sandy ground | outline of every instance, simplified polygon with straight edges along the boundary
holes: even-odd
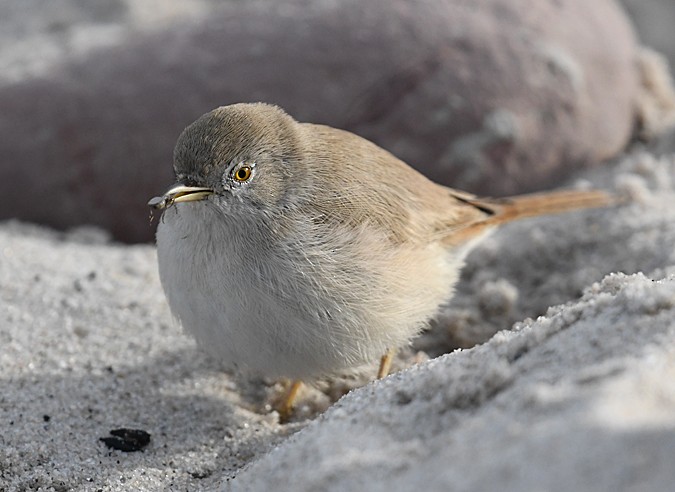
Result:
[[[282,425],[268,403],[280,388],[273,381],[250,381],[220,371],[173,322],[159,285],[154,247],[115,244],[100,230],[83,228],[64,233],[15,222],[0,223],[0,491],[254,490],[561,490],[670,490],[675,480],[675,175],[675,154],[660,158],[638,151],[614,164],[580,176],[574,183],[612,189],[633,200],[628,206],[514,223],[492,236],[470,256],[457,295],[428,332],[395,362],[402,371],[354,390],[330,406],[340,393],[367,381],[367,375],[321,384],[304,392],[294,421]],[[207,15],[215,0],[95,2],[85,8],[81,1],[6,1],[0,23],[0,85],[43,75],[68,59],[116,44],[136,32]],[[671,0],[625,1],[635,15],[643,40],[667,52],[673,46],[666,14],[648,7]],[[150,443],[140,452],[113,451],[100,440],[119,428],[141,429],[150,434]],[[665,149],[675,152],[675,137]]]
[[[488,342],[430,360],[349,393],[320,416],[310,417],[322,395],[316,388],[306,392],[296,420],[282,426],[267,401],[276,390],[271,382],[249,381],[222,373],[173,322],[159,285],[154,247],[111,244],[103,232],[84,228],[64,234],[13,221],[0,224],[0,490],[445,490],[667,490],[675,480],[675,268],[675,157],[638,153],[575,181],[616,190],[634,201],[630,205],[521,222],[501,229],[470,256],[457,296],[429,334],[423,336],[400,364],[409,365],[416,349],[434,356],[454,346]],[[119,428],[141,429],[152,435],[149,445],[137,453],[108,449],[100,438]]]

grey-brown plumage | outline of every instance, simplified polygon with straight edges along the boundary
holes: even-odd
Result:
[[[266,375],[302,378],[325,375],[378,359],[387,349],[400,347],[423,329],[441,305],[450,298],[466,253],[488,231],[499,224],[520,218],[609,204],[610,198],[600,191],[566,191],[496,200],[483,199],[433,183],[383,149],[351,133],[324,126],[297,122],[277,107],[263,104],[239,104],[215,109],[184,130],[175,148],[174,167],[179,184],[152,205],[165,209],[157,234],[160,276],[173,312],[206,350],[230,365]]]

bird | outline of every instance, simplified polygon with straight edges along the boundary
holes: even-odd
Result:
[[[435,183],[378,145],[352,133],[323,125],[299,122],[277,106],[265,103],[239,103],[214,109],[192,123],[179,135],[172,158],[176,181],[163,195],[151,199],[148,205],[163,212],[156,231],[159,276],[172,313],[205,351],[232,370],[257,375],[295,380],[282,411],[290,412],[301,381],[324,377],[380,360],[379,378],[387,375],[393,353],[423,331],[452,296],[467,254],[496,227],[514,220],[612,204],[614,199],[602,190],[564,190],[503,198],[483,198]]]

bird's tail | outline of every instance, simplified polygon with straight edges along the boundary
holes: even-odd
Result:
[[[600,190],[565,190],[559,191],[538,193],[505,198],[487,199],[456,196],[456,198],[481,210],[486,214],[485,218],[453,233],[451,242],[456,243],[465,241],[493,227],[516,220],[544,215],[551,215],[575,210],[605,207],[617,204],[618,200],[612,195]]]
[[[498,225],[516,220],[543,215],[551,215],[581,209],[606,207],[617,203],[616,197],[600,190],[565,190],[552,192],[523,195],[500,199],[476,200],[476,204],[494,212],[486,221],[490,225]]]

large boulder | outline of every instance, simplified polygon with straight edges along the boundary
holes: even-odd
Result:
[[[404,0],[288,1],[229,2],[217,7],[199,1],[201,14],[151,25],[139,23],[132,29],[110,30],[116,36],[94,36],[98,48],[67,50],[37,75],[5,79],[0,88],[0,170],[6,184],[0,199],[0,217],[14,217],[65,227],[88,222],[106,227],[119,239],[134,241],[152,238],[145,201],[172,182],[171,158],[173,145],[181,129],[201,114],[217,106],[240,101],[266,101],[279,104],[298,119],[343,127],[377,142],[437,181],[483,194],[507,194],[553,186],[574,169],[618,154],[628,142],[634,125],[638,83],[636,39],[624,13],[613,0],[473,0],[420,0],[412,4]],[[99,15],[109,15],[111,25],[132,21],[119,13],[133,4],[120,1],[115,9],[96,7]],[[51,24],[37,24],[36,31],[54,29]],[[73,22],[92,22],[73,15]]]

